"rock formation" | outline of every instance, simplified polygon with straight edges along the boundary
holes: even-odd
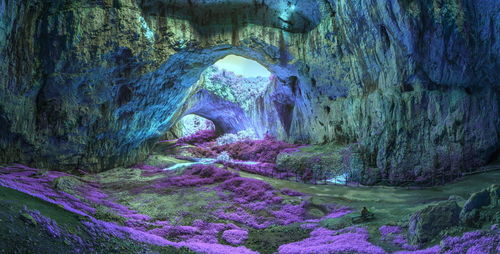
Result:
[[[84,168],[91,171],[100,171],[116,166],[135,163],[145,158],[157,139],[165,133],[181,115],[182,105],[194,94],[196,81],[207,67],[228,54],[235,54],[258,61],[276,76],[276,86],[288,91],[275,98],[274,105],[286,130],[280,138],[291,142],[348,144],[357,143],[363,155],[365,169],[376,169],[376,180],[392,184],[416,180],[428,182],[436,178],[447,180],[487,163],[500,146],[500,56],[500,2],[496,0],[392,1],[381,0],[237,1],[84,0],[70,1],[23,0],[16,1],[0,0],[0,142],[0,162],[25,162],[34,166],[65,170]]]

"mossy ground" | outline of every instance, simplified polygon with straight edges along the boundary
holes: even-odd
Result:
[[[333,185],[315,185],[271,178],[244,172],[238,172],[243,177],[258,179],[268,182],[276,189],[288,188],[307,194],[309,202],[317,205],[308,207],[308,214],[317,219],[325,214],[319,207],[323,204],[337,204],[350,207],[356,212],[340,218],[323,220],[319,225],[331,229],[338,229],[352,224],[350,216],[356,216],[363,206],[375,214],[375,220],[356,225],[366,227],[370,233],[370,241],[389,251],[394,251],[399,249],[381,240],[378,228],[383,225],[405,225],[409,215],[426,206],[447,199],[452,195],[461,197],[465,200],[470,194],[500,181],[500,170],[466,177],[449,185],[415,189],[377,186],[371,187],[360,187]],[[69,185],[62,184],[65,189],[80,181],[97,183],[100,187],[111,199],[136,211],[150,216],[155,220],[167,220],[176,225],[190,225],[194,219],[201,219],[205,221],[217,221],[208,215],[213,207],[208,207],[212,201],[221,201],[215,191],[197,187],[171,188],[156,192],[147,191],[135,192],[131,190],[151,185],[157,180],[169,174],[176,175],[176,172],[145,176],[143,170],[135,168],[117,168],[102,173],[80,177],[76,180],[72,178]],[[25,206],[29,209],[38,210],[45,216],[53,219],[63,228],[69,232],[75,232],[83,239],[93,240],[85,232],[80,230],[82,218],[59,207],[10,189],[0,187],[0,204],[7,209],[0,210],[0,219],[3,226],[0,230],[0,242],[10,244],[6,247],[2,246],[3,253],[67,253],[68,242],[61,239],[55,239],[43,233],[36,226],[28,225],[20,213]],[[310,230],[300,228],[296,223],[288,226],[273,226],[266,229],[249,229],[249,237],[244,246],[261,253],[274,253],[280,245],[301,240],[308,237]],[[186,252],[181,250],[151,246],[112,238],[110,241],[95,243],[96,248],[107,253],[134,253],[152,250],[161,253]],[[186,162],[166,155],[156,155],[149,158],[149,164],[162,165]],[[105,209],[98,209],[97,217],[102,220],[122,223],[124,219]],[[300,202],[301,198],[296,197],[282,196],[288,204]],[[454,235],[467,229],[450,229]],[[458,202],[463,206],[463,201]]]
[[[298,225],[294,225],[284,226],[275,226],[271,227],[261,230],[249,230],[249,237],[245,245],[249,248],[262,254],[269,254],[276,253],[278,249],[281,245],[297,241],[299,241],[308,237],[311,230],[303,229]]]
[[[344,226],[352,225],[350,221],[352,216],[357,216],[362,207],[366,207],[377,216],[374,220],[356,225],[366,227],[370,233],[372,242],[383,247],[389,251],[398,250],[397,248],[381,240],[378,228],[384,225],[405,225],[410,215],[430,204],[446,200],[452,195],[462,197],[464,201],[471,193],[478,191],[500,180],[500,172],[496,171],[483,174],[469,176],[444,186],[438,186],[430,188],[404,188],[380,186],[368,187],[359,187],[335,185],[315,185],[271,178],[240,171],[240,176],[266,181],[277,189],[289,188],[311,196],[310,202],[317,204],[338,204],[348,206],[356,210],[353,214],[337,219],[331,219],[320,222],[323,226],[333,229]],[[127,191],[118,192],[112,188],[116,184],[111,184],[106,189],[111,192],[118,202],[138,211],[158,219],[173,218],[184,218],[176,223],[183,224],[188,224],[194,219],[202,219],[211,220],[207,215],[207,205],[218,198],[215,192],[200,192],[198,188],[187,188],[172,190],[162,193],[143,193],[132,195]],[[272,242],[283,243],[296,241],[306,238],[309,234],[304,234],[304,230],[298,230],[296,225],[282,226],[259,230],[254,229],[249,232],[249,239],[245,245],[249,248],[264,253],[274,253],[279,245],[270,244]],[[133,182],[135,186],[149,182],[156,177],[145,178],[140,176],[140,170],[134,169],[122,169],[114,171],[108,171],[95,176],[102,183],[109,184],[114,182],[123,186],[123,182]],[[158,166],[175,160],[180,163],[187,162],[163,155],[154,157]],[[338,148],[332,147],[328,148],[315,146],[301,148],[303,152],[315,152],[328,150],[337,151]],[[324,215],[323,211],[310,207],[307,213],[320,217]],[[287,202],[297,202],[296,198],[283,196]],[[278,239],[284,235],[292,241]],[[341,221],[336,227],[332,225]],[[459,205],[463,205],[463,201],[459,201]],[[185,217],[180,216],[181,212]],[[287,232],[283,234],[279,232]]]
[[[178,249],[171,247],[163,247],[138,243],[134,241],[121,239],[113,237],[107,238],[93,238],[84,230],[80,230],[85,227],[82,223],[85,218],[67,211],[60,207],[23,193],[8,188],[0,187],[0,225],[0,253],[10,254],[45,253],[87,253],[91,252],[108,253],[192,253],[184,248]],[[59,237],[52,237],[44,231],[43,226],[39,225],[28,217],[30,216],[23,212],[24,209],[40,211],[41,214],[55,221],[60,228],[67,233],[74,234],[81,238],[84,244],[82,245],[67,238]],[[90,246],[93,251],[87,248]]]

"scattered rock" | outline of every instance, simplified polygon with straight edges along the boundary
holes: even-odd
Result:
[[[500,221],[500,207],[498,203],[500,191],[499,185],[493,185],[488,188],[486,188],[478,192],[472,194],[465,204],[460,214],[461,222],[467,226],[472,227],[481,227],[485,223],[495,223]]]
[[[76,188],[84,184],[78,178],[74,176],[62,176],[53,180],[53,185],[56,190],[62,191],[71,194],[75,194],[75,192]]]
[[[466,202],[462,210],[462,213],[466,213],[470,212],[475,209],[480,208],[484,206],[488,206],[489,205],[491,200],[490,197],[488,189],[485,189],[478,192],[472,194],[471,196]]]
[[[440,233],[444,229],[455,226],[459,224],[459,220],[460,208],[455,201],[445,201],[435,205],[431,205],[417,212],[410,217],[408,235],[408,239],[411,244],[419,244],[428,242]]]

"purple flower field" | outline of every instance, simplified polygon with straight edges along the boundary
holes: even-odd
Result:
[[[199,209],[203,216],[193,218],[189,212],[179,213],[180,218],[156,217],[133,209],[120,201],[113,189],[108,187],[100,175],[75,176],[67,173],[41,170],[21,165],[0,167],[0,186],[10,188],[59,206],[70,212],[80,216],[87,232],[94,237],[107,236],[160,246],[184,247],[198,253],[257,253],[254,238],[270,229],[277,228],[284,230],[295,227],[307,232],[306,236],[293,242],[285,241],[274,250],[279,253],[365,253],[369,254],[386,253],[494,253],[498,251],[499,235],[480,230],[467,233],[461,236],[445,236],[440,243],[430,246],[417,246],[408,244],[406,227],[387,225],[377,225],[375,231],[371,230],[376,224],[347,225],[333,230],[324,226],[325,221],[346,220],[357,215],[356,208],[333,203],[312,204],[312,195],[290,188],[276,188],[269,182],[258,178],[262,176],[287,180],[291,175],[277,171],[274,162],[277,154],[297,147],[267,137],[260,141],[244,141],[217,147],[212,142],[214,135],[208,132],[195,134],[177,142],[180,147],[185,143],[194,144],[216,154],[223,150],[229,152],[234,160],[217,164],[197,164],[175,172],[145,163],[129,169],[148,181],[125,190],[128,196],[137,197],[144,195],[169,195],[173,193],[191,195],[198,193],[214,193],[212,199]],[[65,233],[54,220],[35,210],[25,210],[27,214],[38,224],[43,226],[47,234],[55,238],[70,237],[79,241],[77,236]],[[241,172],[255,174],[255,178],[243,177]],[[242,163],[249,160],[257,162],[252,164]],[[123,177],[123,189],[127,178]],[[107,215],[112,217],[103,217],[102,211]]]

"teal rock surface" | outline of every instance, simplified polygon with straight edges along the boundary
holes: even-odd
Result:
[[[0,162],[24,162],[33,166],[64,170],[81,169],[96,172],[119,166],[135,164],[145,159],[156,141],[170,129],[182,114],[182,106],[194,93],[196,84],[204,70],[229,53],[257,60],[275,76],[276,96],[269,98],[282,124],[273,131],[281,139],[291,142],[318,144],[326,143],[345,144],[358,143],[366,154],[363,164],[378,171],[368,180],[396,185],[409,181],[436,183],[448,181],[489,162],[500,145],[500,89],[500,2],[495,0],[473,1],[402,1],[369,0],[355,1],[289,1],[264,1],[256,5],[251,1],[239,1],[218,9],[211,24],[204,16],[224,1],[189,1],[194,8],[185,8],[185,1],[136,1],[132,0],[90,1],[0,0],[0,70]],[[238,5],[254,11],[230,13]],[[276,16],[278,10],[289,18]]]

